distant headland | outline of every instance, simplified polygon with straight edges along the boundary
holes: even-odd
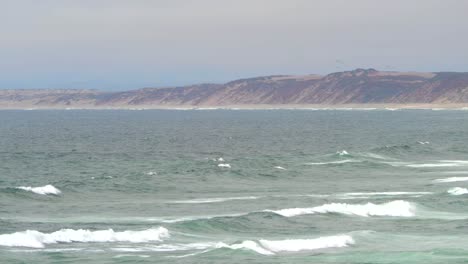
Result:
[[[437,72],[431,73],[378,71],[374,69],[356,69],[356,70],[333,73],[326,75],[277,75],[235,80],[224,84],[201,84],[177,87],[153,88],[147,88],[125,91],[111,92],[83,89],[34,89],[24,90],[20,89],[0,90],[0,109],[7,109],[158,109],[162,108],[167,109],[178,108],[182,109],[207,108],[322,108],[332,107],[336,108],[347,107],[364,108],[368,107],[383,108],[432,108],[436,107],[447,108],[457,108],[468,107],[468,73],[454,72]]]

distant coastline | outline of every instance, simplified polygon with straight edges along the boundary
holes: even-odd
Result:
[[[84,89],[58,89],[0,90],[0,109],[200,109],[213,108],[236,109],[296,109],[315,108],[319,109],[332,108],[361,108],[434,109],[438,108],[453,109],[468,107],[468,73],[456,72],[438,72],[432,73],[379,71],[372,69],[358,69],[351,71],[339,72],[326,75],[276,75],[237,80],[222,84],[201,84],[178,87],[150,88],[114,92]]]
[[[390,111],[405,110],[463,110],[468,111],[468,104],[360,104],[338,105],[320,105],[315,104],[311,105],[272,105],[254,104],[252,105],[239,105],[217,106],[187,106],[149,105],[138,107],[124,106],[102,107],[90,106],[76,107],[52,106],[28,107],[0,107],[0,110],[363,110],[386,110]]]

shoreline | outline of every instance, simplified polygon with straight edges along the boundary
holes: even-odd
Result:
[[[314,104],[305,104],[297,105],[293,104],[275,105],[254,104],[250,105],[221,105],[217,106],[203,105],[198,106],[188,105],[160,105],[122,106],[96,106],[92,105],[78,106],[65,106],[61,105],[49,106],[0,106],[0,110],[387,110],[391,111],[398,110],[468,110],[468,104],[342,104],[336,105]]]

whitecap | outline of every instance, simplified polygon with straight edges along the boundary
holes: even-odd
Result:
[[[276,169],[282,170],[286,170],[284,167],[278,166],[273,167]]]
[[[286,217],[290,217],[309,214],[320,214],[335,213],[349,215],[353,215],[365,217],[376,216],[410,217],[415,216],[415,206],[407,201],[397,200],[386,203],[380,204],[366,203],[368,204],[356,204],[336,203],[332,203],[310,208],[290,208],[278,210],[266,210]]]
[[[258,199],[261,197],[253,196],[245,196],[243,197],[230,197],[210,198],[203,198],[187,200],[170,201],[167,203],[184,204],[194,204],[213,203],[218,203],[227,201],[238,200],[251,200]]]
[[[404,166],[415,168],[424,168],[441,167],[453,167],[464,166],[464,164],[451,162],[449,163],[432,163],[414,164],[408,164]]]
[[[148,258],[151,256],[147,255],[141,255],[125,254],[119,254],[121,255],[117,255],[112,258],[120,258],[133,257]]]
[[[151,176],[157,175],[157,172],[151,171],[150,171],[145,174]]]
[[[361,196],[365,195],[372,196],[393,196],[412,195],[423,195],[432,194],[432,192],[399,192],[396,191],[392,192],[353,192],[340,194],[340,195],[347,196]]]
[[[28,186],[28,187],[23,186],[17,187],[15,188],[19,189],[32,192],[38,194],[45,195],[52,194],[57,195],[61,193],[61,191],[52,185],[44,185],[46,186],[36,187],[32,187]]]
[[[224,162],[225,160],[221,157],[220,157],[216,160],[219,162]]]
[[[111,229],[94,231],[79,229],[80,230],[64,229],[51,233],[44,233],[34,230],[28,230],[26,231],[0,235],[0,246],[19,247],[44,248],[46,244],[81,242],[124,242],[139,243],[155,241],[162,241],[162,239],[169,237],[169,231],[163,227],[159,227],[140,231],[128,231],[116,232]]]
[[[251,240],[247,240],[240,243],[230,245],[222,242],[218,243],[216,247],[219,248],[227,248],[236,250],[239,249],[244,249],[251,250],[263,255],[274,255],[274,253],[260,246],[254,241]]]
[[[450,177],[448,178],[436,179],[431,182],[438,183],[446,183],[453,182],[468,181],[468,177]]]
[[[335,236],[331,236],[321,237],[313,239],[296,239],[278,240],[274,241],[270,240],[261,240],[259,241],[262,246],[268,250],[275,253],[280,252],[293,252],[309,250],[314,250],[328,248],[335,248],[346,247],[355,243],[352,237],[348,235],[337,235]]]
[[[231,165],[226,163],[225,164],[221,163],[222,164],[218,164],[218,167],[223,168],[231,168]]]
[[[356,162],[360,162],[362,161],[347,159],[343,160],[327,162],[319,162],[305,163],[308,165],[322,165],[337,164],[352,163]]]
[[[345,150],[340,150],[342,151],[338,151],[335,153],[341,156],[349,155],[349,153]]]
[[[456,187],[449,189],[447,192],[452,195],[459,195],[468,194],[468,189],[459,187]]]

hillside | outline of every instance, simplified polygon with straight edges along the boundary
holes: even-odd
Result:
[[[468,73],[440,72],[436,73],[392,72],[379,71],[372,69],[357,69],[352,71],[334,73],[323,76],[317,75],[305,75],[299,76],[279,75],[237,80],[223,84],[203,84],[179,87],[161,88],[148,88],[119,92],[106,92],[95,90],[0,90],[0,108],[122,108],[141,107],[148,108],[171,107],[200,107],[258,105],[320,105],[403,104],[468,104]]]

